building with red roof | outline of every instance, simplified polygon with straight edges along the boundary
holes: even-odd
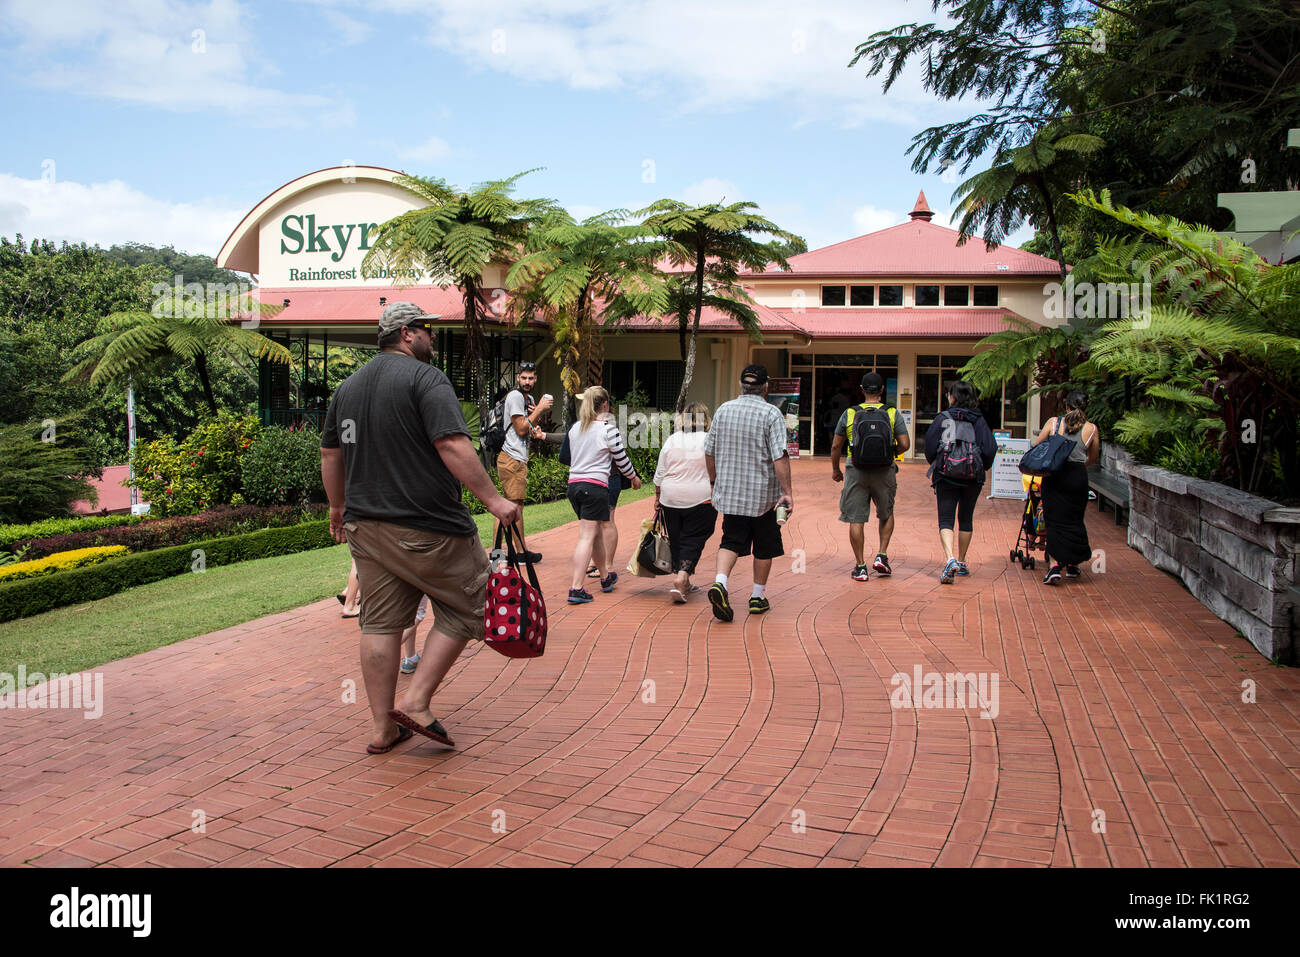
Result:
[[[878,371],[886,380],[888,397],[906,417],[915,440],[941,408],[943,383],[954,379],[980,339],[1006,328],[1010,318],[1049,323],[1045,316],[1045,286],[1060,279],[1056,261],[1005,245],[989,250],[982,241],[936,223],[922,191],[906,222],[791,257],[788,271],[775,267],[742,275],[741,282],[753,300],[763,341],[752,340],[730,316],[704,309],[695,371],[690,397],[714,407],[735,394],[740,371],[751,362],[764,362],[772,376],[799,381],[799,444],[805,452],[826,452],[838,410],[860,396],[858,382],[865,371]],[[286,184],[259,203],[235,229],[217,257],[217,265],[250,274],[266,309],[259,330],[290,345],[312,343],[374,347],[377,318],[387,301],[410,300],[438,316],[438,360],[451,371],[464,351],[463,302],[459,288],[441,288],[418,276],[406,287],[389,278],[363,279],[359,267],[378,224],[417,206],[420,200],[394,183],[396,170],[350,166],[317,171]],[[604,337],[603,381],[617,398],[630,392],[635,382],[656,408],[672,408],[684,374],[674,319],[646,316],[623,322]],[[553,342],[545,323],[509,324],[503,270],[489,267],[482,276],[489,303],[489,364],[496,389],[511,385],[518,361],[539,361],[540,390],[561,394]],[[263,421],[319,421],[322,411],[302,408],[305,391],[285,367],[262,367]],[[1028,388],[1024,378],[1005,383],[1001,394],[986,397],[982,406],[991,425],[1021,437],[1038,424],[1037,401],[1020,399]]]

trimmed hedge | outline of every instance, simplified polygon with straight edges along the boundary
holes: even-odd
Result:
[[[0,581],[16,580],[52,574],[62,571],[97,563],[123,554],[128,551],[124,545],[83,548],[56,553],[42,558],[10,564],[0,567]]]
[[[303,511],[295,506],[223,506],[200,514],[159,519],[123,526],[90,530],[29,540],[25,559],[33,559],[63,551],[97,546],[123,545],[135,552],[148,551],[174,545],[182,545],[207,539],[230,536],[260,529],[298,525],[303,519]],[[327,512],[327,506],[317,506],[307,512],[319,517]]]
[[[289,554],[334,545],[327,520],[302,523],[291,527],[266,529],[241,535],[212,539],[111,559],[99,564],[41,577],[0,584],[0,622],[27,617],[60,607],[100,599],[132,587],[195,571],[198,556],[193,554],[196,548],[202,548],[203,568],[222,566],[253,559]]]
[[[12,545],[21,543],[34,539],[104,528],[141,523],[144,517],[125,515],[79,517],[51,518],[27,524],[15,525],[0,525],[0,548],[9,549]]]

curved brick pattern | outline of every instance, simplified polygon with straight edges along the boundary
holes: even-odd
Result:
[[[102,668],[106,704],[99,721],[65,710],[0,710],[0,865],[317,866],[750,866],[1295,865],[1300,851],[1300,677],[1270,665],[1169,578],[1126,547],[1122,530],[1089,513],[1094,546],[1105,550],[1106,571],[1051,590],[1006,558],[1020,515],[1016,502],[981,502],[969,577],[940,587],[933,501],[919,466],[901,472],[893,577],[858,584],[825,461],[799,461],[794,471],[798,504],[772,584],[773,611],[753,620],[742,612],[750,574],[744,562],[732,582],[742,610],[731,626],[714,622],[701,595],[684,607],[670,605],[659,581],[626,580],[588,606],[562,604],[572,528],[537,535],[544,588],[552,597],[552,637],[544,659],[512,662],[480,648],[458,662],[435,701],[460,750],[412,743],[380,758],[362,754],[368,725],[364,702],[343,704],[343,682],[358,679],[355,623],[341,621],[332,600],[169,646]],[[893,707],[899,674],[911,677],[920,674],[997,676],[996,716],[983,718],[979,707]],[[624,553],[650,503],[621,509]],[[1241,701],[1245,679],[1256,682],[1256,703]]]

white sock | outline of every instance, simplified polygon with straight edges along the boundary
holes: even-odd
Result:
[[[728,576],[720,572],[715,575],[715,582],[721,584],[725,589],[727,586]]]
[[[760,598],[764,597],[765,585],[755,584],[754,583],[752,597]]]

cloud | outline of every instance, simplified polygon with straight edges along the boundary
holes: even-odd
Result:
[[[0,172],[0,195],[7,198],[0,206],[0,235],[11,237],[21,232],[27,240],[40,239],[108,245],[135,241],[157,246],[172,245],[180,251],[215,256],[224,240],[247,212],[245,207],[232,207],[211,199],[174,203],[152,197],[118,180],[89,184],[57,180],[24,179]]]
[[[857,208],[853,211],[852,218],[855,235],[859,235],[880,230],[901,223],[905,218],[902,214],[868,204]]]
[[[375,29],[369,24],[355,19],[335,10],[322,10],[323,15],[326,21],[337,33],[342,43],[346,46],[356,45],[368,39]]]
[[[40,3],[0,0],[0,28],[19,39],[8,66],[36,87],[185,112],[212,109],[241,116],[260,125],[310,126],[347,124],[352,121],[351,104],[319,93],[292,94],[257,82],[259,74],[274,75],[274,58],[261,54],[245,22],[244,9],[230,0],[202,3],[179,0],[117,0],[110,4],[71,4],[54,0]]]
[[[430,136],[422,143],[412,147],[396,147],[396,153],[399,158],[405,161],[420,162],[431,162],[441,160],[451,156],[453,151],[448,143],[443,139],[437,136]]]
[[[426,43],[454,54],[471,66],[536,82],[561,83],[578,90],[635,91],[643,96],[671,98],[680,110],[735,110],[775,100],[786,100],[800,112],[799,126],[814,118],[830,118],[850,126],[881,119],[914,124],[920,107],[931,114],[942,107],[922,88],[920,67],[908,66],[887,98],[881,95],[880,77],[866,80],[862,67],[846,68],[858,45],[874,32],[916,19],[904,0],[807,0],[793,8],[784,0],[535,0],[524,5],[515,0],[367,0],[365,10],[378,7],[427,20]]]

